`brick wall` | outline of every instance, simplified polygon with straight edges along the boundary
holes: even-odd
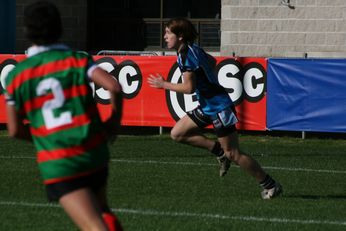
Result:
[[[86,50],[87,28],[87,5],[85,0],[53,0],[59,9],[61,14],[63,27],[64,29],[63,36],[60,41],[64,43],[72,48],[78,50]],[[38,0],[16,0],[16,53],[23,53],[27,49],[29,45],[24,36],[23,29],[23,12],[26,5]]]
[[[220,51],[221,55],[232,55],[233,51],[237,56],[289,57],[303,57],[306,52],[308,56],[321,57],[346,57],[346,0],[290,0],[291,8],[282,4],[280,0],[222,0],[221,39],[221,44]]]

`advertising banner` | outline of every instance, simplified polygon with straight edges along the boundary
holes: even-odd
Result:
[[[334,132],[346,132],[346,96],[345,92],[346,86],[346,59],[278,59],[270,58],[268,61],[268,66],[267,125],[269,130],[301,131]]]
[[[198,105],[195,94],[188,95],[151,88],[147,83],[147,79],[150,74],[159,74],[172,83],[177,83],[182,82],[181,73],[177,65],[175,56],[94,56],[96,63],[105,70],[115,76],[121,84],[123,88],[124,104],[124,111],[122,124],[129,126],[155,126],[172,127],[178,119],[185,115],[185,112],[194,108]],[[244,58],[222,57],[215,57],[214,64],[219,83],[226,89],[230,97],[235,102],[238,117],[240,121],[237,126],[242,130],[266,130],[266,59],[262,58]],[[110,112],[108,92],[102,88],[91,84],[102,117],[106,118]],[[7,74],[15,65],[19,61],[26,57],[23,55],[0,55],[0,68],[1,80],[3,81]],[[0,85],[0,123],[6,123],[3,90],[2,85]]]

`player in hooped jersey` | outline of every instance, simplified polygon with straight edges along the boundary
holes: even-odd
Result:
[[[62,33],[60,14],[57,9],[51,2],[39,1],[26,7],[24,13],[25,33],[32,45],[28,50],[28,58],[17,65],[8,75],[5,82],[8,120],[7,126],[10,136],[30,141],[35,144],[37,151],[37,161],[47,191],[48,199],[52,201],[58,201],[77,226],[82,230],[115,231],[123,230],[116,216],[110,211],[106,198],[106,186],[108,174],[109,151],[107,144],[109,140],[115,138],[121,120],[122,108],[121,87],[115,78],[97,66],[88,54],[73,51],[64,45],[57,43]],[[112,112],[108,120],[102,122],[95,103],[90,85],[90,80],[110,92]]]
[[[175,124],[171,132],[171,136],[173,140],[198,147],[207,149],[217,156],[217,159],[220,165],[220,176],[224,176],[227,172],[230,166],[231,161],[238,165],[257,180],[263,188],[261,195],[263,199],[270,199],[278,195],[282,192],[282,188],[280,184],[270,177],[253,158],[247,155],[239,149],[238,137],[235,125],[238,121],[235,112],[233,104],[227,92],[219,84],[210,63],[210,57],[198,46],[194,42],[197,37],[197,33],[192,23],[188,20],[184,18],[177,18],[169,20],[166,25],[165,30],[164,39],[169,49],[175,49],[177,52],[177,63],[182,73],[183,81],[177,84],[165,81],[161,75],[150,75],[148,82],[151,87],[169,90],[181,93],[188,94],[195,92],[200,106],[189,112]],[[212,124],[219,140],[213,141],[202,134],[200,129]]]

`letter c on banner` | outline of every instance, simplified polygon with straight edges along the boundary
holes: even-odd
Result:
[[[116,69],[115,74],[115,75],[118,79],[120,84],[121,84],[124,98],[131,99],[137,96],[141,89],[143,80],[142,75],[140,69],[136,63],[130,60],[128,60],[119,64]]]
[[[6,60],[2,63],[0,65],[0,93],[1,95],[4,91],[5,87],[5,81],[8,74],[15,66],[18,62],[17,61],[12,59],[7,59],[9,60]]]
[[[248,64],[244,67],[245,71],[244,76],[243,85],[245,93],[245,98],[250,102],[256,102],[262,99],[266,91],[266,72],[261,64],[253,62]]]

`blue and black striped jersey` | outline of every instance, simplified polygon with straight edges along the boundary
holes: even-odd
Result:
[[[210,63],[210,58],[208,54],[201,48],[195,44],[193,44],[185,47],[179,51],[178,56],[177,62],[180,69],[182,73],[191,71],[195,73],[196,79],[196,92],[199,103],[204,113],[208,115],[212,115],[217,113],[228,107],[233,105],[233,103],[225,89],[218,83],[217,77],[214,71],[213,67]]]

